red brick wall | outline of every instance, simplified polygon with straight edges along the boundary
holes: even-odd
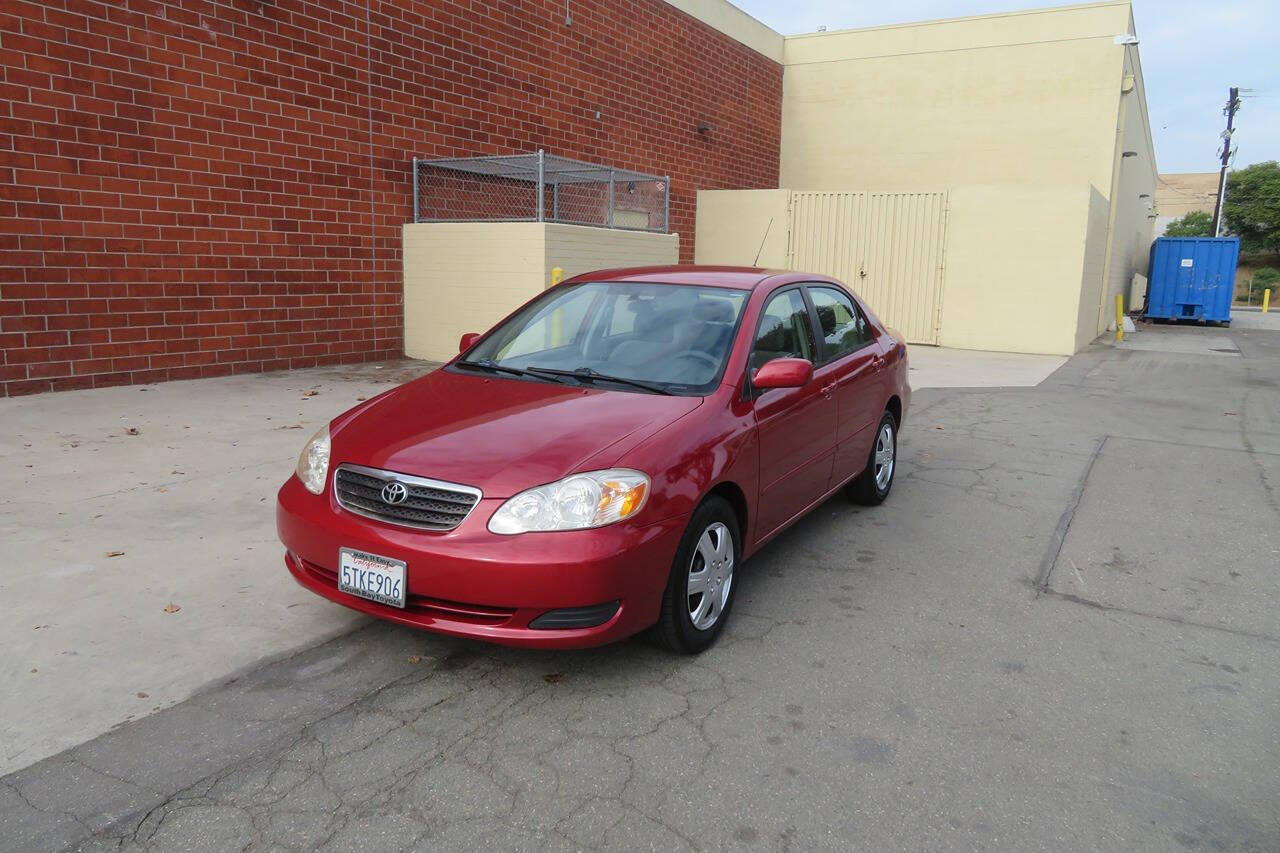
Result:
[[[453,2],[303,0],[45,0],[0,3],[0,389],[7,395],[387,358],[402,352],[402,292],[399,226],[411,217],[410,159],[537,150],[672,176],[671,227],[682,234],[682,257],[691,260],[696,189],[776,186],[780,127],[781,67],[658,0],[571,0],[572,26],[564,26],[564,0],[457,0]],[[695,133],[700,119],[717,125],[709,136]]]

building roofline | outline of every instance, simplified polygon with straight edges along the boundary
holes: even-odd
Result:
[[[843,34],[882,31],[911,28],[924,26],[1004,18],[1008,18],[1121,6],[1131,7],[1131,0],[1104,0],[1098,2],[1052,6],[1010,11],[931,19],[866,27],[855,27],[783,36],[785,40],[793,40],[821,38]]]
[[[670,6],[777,63],[782,64],[783,36],[727,0],[663,0]]]
[[[1112,7],[1132,7],[1132,0],[1101,0],[1097,2],[1073,4],[888,24],[871,27],[856,27],[784,36],[727,0],[664,0],[668,5],[775,62],[784,64],[784,46],[786,42],[824,38],[847,34],[897,30],[933,25],[1006,18],[1013,18]]]

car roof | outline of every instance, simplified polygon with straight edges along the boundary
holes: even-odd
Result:
[[[766,280],[781,276],[795,276],[809,280],[822,277],[764,268],[702,265],[666,265],[662,266],[633,267],[599,270],[576,276],[569,280],[575,283],[599,281],[708,286],[751,290]]]

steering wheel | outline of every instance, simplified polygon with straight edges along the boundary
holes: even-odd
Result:
[[[696,350],[689,350],[677,355],[675,359],[687,359],[700,361],[706,364],[713,372],[719,368],[720,364],[718,360],[707,354]]]

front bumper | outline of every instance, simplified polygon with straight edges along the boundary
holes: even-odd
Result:
[[[312,495],[292,476],[279,491],[277,510],[278,535],[286,547],[285,564],[301,585],[333,601],[380,618],[440,633],[517,646],[556,648],[588,647],[615,641],[647,628],[657,620],[671,564],[687,519],[675,518],[640,526],[623,523],[592,530],[496,535],[487,531],[487,521],[503,500],[484,498],[457,529],[442,534],[400,527],[349,513],[333,501],[331,484],[321,496]],[[370,601],[337,590],[338,549],[345,547],[406,561],[407,606],[403,609]],[[530,627],[531,621],[554,627],[592,611],[604,622],[583,628]],[[611,617],[606,613],[614,602],[618,604]],[[569,610],[578,614],[548,613]]]

